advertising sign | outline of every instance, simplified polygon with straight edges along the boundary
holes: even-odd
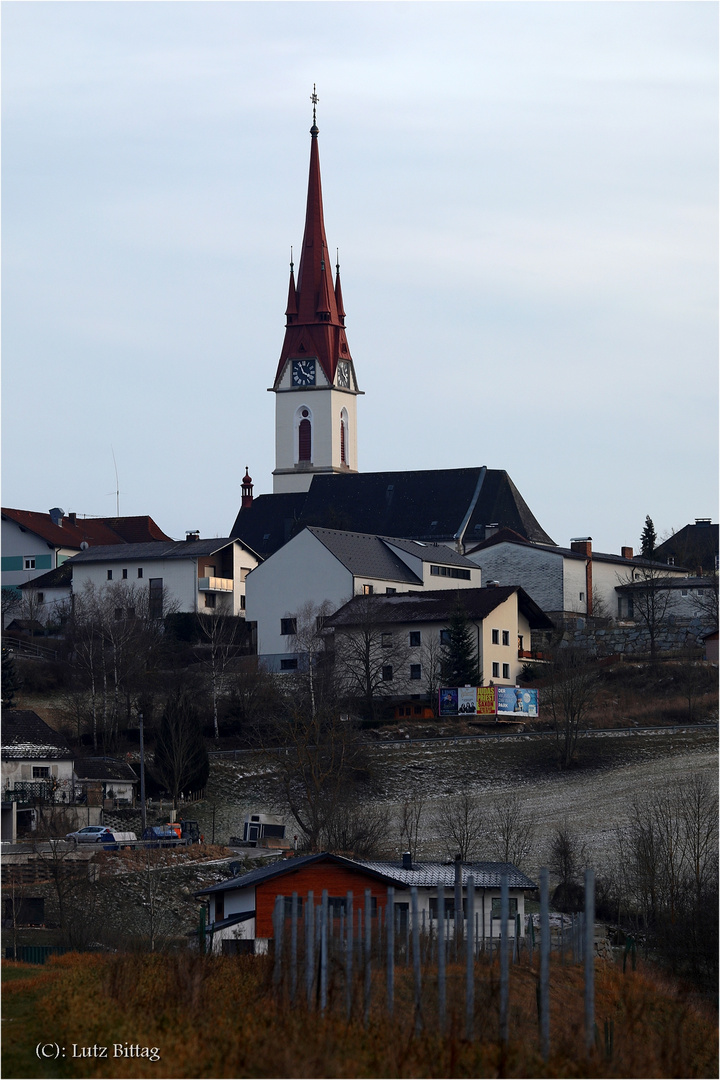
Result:
[[[497,716],[512,716],[517,718],[538,716],[538,691],[534,689],[526,689],[515,687],[500,686],[495,688],[497,693]]]
[[[458,714],[467,715],[476,715],[477,711],[477,687],[463,687],[458,689],[458,705],[457,710]]]
[[[477,715],[494,715],[496,711],[496,696],[494,687],[477,687]]]
[[[442,688],[439,692],[439,716],[455,716],[458,712],[458,692],[456,688]]]

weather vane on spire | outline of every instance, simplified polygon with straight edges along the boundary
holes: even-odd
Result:
[[[310,99],[313,105],[313,126],[317,125],[316,124],[316,106],[319,100],[316,91],[316,86],[314,83],[313,88],[313,92]]]

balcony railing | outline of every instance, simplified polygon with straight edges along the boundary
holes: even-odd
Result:
[[[201,592],[214,592],[233,593],[233,579],[222,578],[218,577],[204,577],[199,579],[198,584],[198,590]]]

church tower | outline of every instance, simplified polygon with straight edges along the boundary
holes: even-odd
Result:
[[[296,285],[291,259],[285,336],[272,390],[276,396],[276,466],[273,473],[274,494],[307,491],[315,474],[357,472],[356,399],[359,393],[347,340],[338,261],[334,286],[324,224],[316,118],[317,95],[313,89],[313,118],[305,227]]]

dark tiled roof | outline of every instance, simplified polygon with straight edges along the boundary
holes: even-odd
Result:
[[[412,572],[407,565],[376,536],[362,533],[356,533],[310,527],[307,531],[314,536],[353,574],[418,585],[422,585],[422,579]]]
[[[80,552],[69,560],[72,564],[114,561],[166,559],[182,559],[213,555],[234,542],[232,537],[189,541],[173,541],[105,546]]]
[[[501,529],[484,540],[468,549],[468,555],[472,555],[479,551],[483,551],[503,543],[510,543],[532,549],[536,549],[565,558],[580,560],[586,560],[586,555],[573,549],[552,544],[533,542],[509,529]],[[626,567],[643,567],[668,570],[667,563],[661,563],[655,560],[650,560],[637,556],[629,559],[621,555],[592,551],[592,561],[613,563]],[[679,571],[683,569],[679,566],[673,566],[672,570]]]
[[[74,764],[74,770],[76,777],[80,780],[87,780],[137,782],[138,778],[131,766],[127,763],[115,759],[105,758],[77,758]]]
[[[551,538],[544,532],[506,472],[477,467],[462,469],[407,471],[314,476],[307,493],[259,496],[248,509],[239,511],[232,532],[265,557],[275,551],[304,526],[308,526],[428,541],[449,541],[462,532],[467,543],[484,534],[485,525],[495,523],[509,527],[528,539],[537,542],[553,543]]]
[[[292,872],[313,863],[328,862],[341,865],[347,869],[367,873],[386,884],[406,888],[414,886],[430,887],[442,884],[449,888],[454,886],[455,868],[453,863],[415,863],[411,870],[404,869],[401,862],[354,860],[326,853],[322,853],[283,860],[209,887],[195,894],[197,897],[238,888],[247,888]],[[470,874],[474,876],[476,886],[483,888],[500,888],[502,873],[508,873],[510,888],[535,889],[537,885],[512,864],[495,862],[462,863],[462,883],[464,887]]]
[[[665,590],[693,590],[702,589],[708,592],[717,586],[710,578],[693,576],[677,577],[666,576],[661,573],[643,580],[625,581],[615,586],[616,591],[648,591],[653,588]],[[667,566],[661,568],[668,570]]]
[[[123,542],[143,542],[155,540],[171,540],[149,516],[105,518],[75,518],[74,522],[67,514],[62,519],[62,525],[54,524],[49,514],[2,507],[2,516],[13,521],[56,547],[79,548],[84,541],[90,546],[117,544]]]
[[[554,625],[523,589],[517,586],[499,586],[495,587],[437,590],[390,595],[378,595],[373,598],[374,617],[379,624],[418,622],[447,622],[460,603],[471,620],[483,620],[496,608],[514,594],[518,593],[518,605],[533,629],[549,629]],[[367,601],[367,597],[355,596],[325,621],[328,626],[352,626],[363,617],[362,610]]]
[[[74,756],[65,738],[51,728],[32,710],[6,710],[2,714],[2,758],[7,759],[68,760]]]
[[[687,525],[655,548],[654,558],[666,564],[669,558],[698,573],[701,567],[705,573],[711,573],[715,570],[717,563],[719,536],[719,524],[704,523]]]
[[[47,588],[66,587],[70,587],[72,580],[72,566],[70,560],[66,559],[60,566],[26,582],[18,586],[21,589],[41,590]]]
[[[424,562],[443,565],[463,567],[477,572],[477,565],[445,544],[434,542],[401,539],[390,537],[379,537],[382,541],[419,559]]]

